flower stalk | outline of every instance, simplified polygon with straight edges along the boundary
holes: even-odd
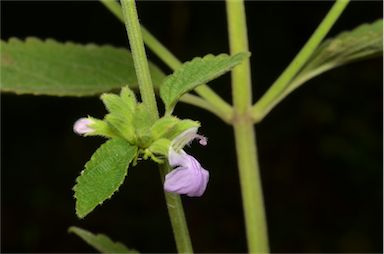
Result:
[[[167,207],[172,227],[178,253],[193,253],[193,250],[191,240],[189,236],[188,226],[187,225],[183,208],[182,201],[180,195],[173,193],[165,191],[164,193]],[[165,180],[165,176],[171,171],[169,165],[165,164],[160,165],[160,170],[161,178]]]

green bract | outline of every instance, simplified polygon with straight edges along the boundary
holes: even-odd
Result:
[[[152,145],[158,140],[165,139],[169,142],[181,133],[190,128],[195,127],[200,127],[200,123],[188,119],[182,120],[174,116],[165,116],[159,119],[155,122],[152,121],[149,113],[142,103],[138,103],[133,92],[128,87],[124,87],[121,91],[120,95],[106,93],[100,97],[109,113],[102,120],[91,117],[87,117],[92,122],[89,126],[94,130],[86,135],[89,136],[99,135],[108,138],[119,138],[127,141],[129,144],[138,148],[138,153],[148,154],[145,150],[151,147],[152,151],[156,151],[156,153],[166,157],[166,153],[159,153],[158,149],[154,149],[158,144]],[[165,144],[166,142],[161,143]]]

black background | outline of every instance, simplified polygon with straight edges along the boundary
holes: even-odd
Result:
[[[345,66],[329,72],[309,82],[282,102],[256,129],[268,221],[271,250],[275,252],[382,252],[382,59],[378,58]],[[129,174],[121,190],[109,201],[82,220],[76,219],[71,187],[84,164],[104,139],[98,138],[82,138],[72,133],[72,124],[78,118],[89,114],[100,118],[106,113],[98,98],[66,98],[23,96],[3,94],[1,99],[2,159],[1,192],[2,196],[1,247],[3,252],[90,252],[94,250],[75,236],[67,233],[68,226],[76,225],[95,232],[102,232],[142,252],[174,252],[175,248],[168,218],[157,168],[152,162],[146,162],[129,170]],[[210,172],[211,176],[207,191],[202,198],[183,198],[195,252],[246,252],[246,246],[232,129],[209,113],[185,104],[178,104],[176,111],[177,116],[200,120],[203,125],[200,131],[210,139],[207,147],[192,146],[189,152],[195,155]],[[294,56],[313,31],[331,6],[332,2],[270,2],[255,1],[246,3],[255,98],[259,98]],[[125,47],[128,43],[124,27],[99,2],[21,2],[1,1],[1,38],[34,36],[42,38],[55,38],[60,41],[91,42]],[[139,2],[138,9],[142,23],[183,61],[210,53],[228,52],[224,2],[175,2]],[[382,17],[382,2],[352,2],[330,32],[330,37],[365,22],[371,22]],[[229,74],[212,82],[211,86],[227,100],[231,101]],[[168,73],[169,69],[149,51],[148,56]]]

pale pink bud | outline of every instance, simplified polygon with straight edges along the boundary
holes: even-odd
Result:
[[[93,121],[87,118],[79,118],[75,123],[73,127],[73,131],[77,134],[80,135],[84,135],[89,133],[95,130],[89,127],[89,126],[92,122]]]

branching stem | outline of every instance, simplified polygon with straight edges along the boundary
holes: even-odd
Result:
[[[243,62],[243,63],[232,70],[232,91],[235,115],[233,122],[240,180],[247,237],[248,249],[249,253],[265,253],[269,252],[267,228],[263,198],[261,181],[259,171],[254,125],[249,115],[252,99],[252,88],[250,66],[249,58]],[[246,17],[243,0],[226,0],[230,48],[231,54],[235,54],[239,52],[248,52],[248,43]]]

